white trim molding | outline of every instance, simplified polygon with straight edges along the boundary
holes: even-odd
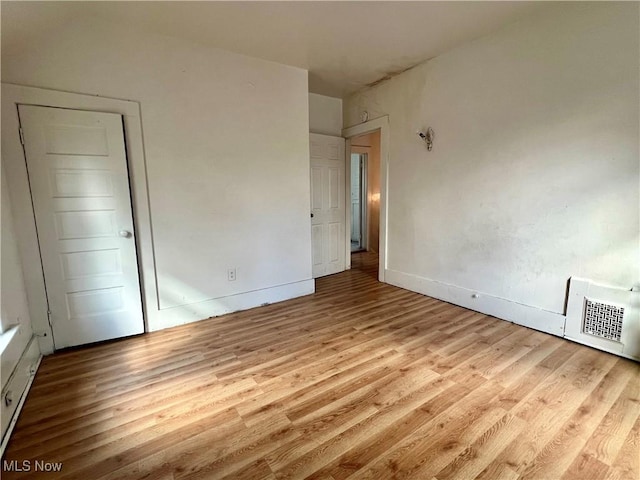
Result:
[[[353,126],[343,129],[342,136],[346,138],[346,143],[345,154],[350,160],[351,144],[351,138],[380,130],[380,205],[379,258],[379,270],[378,279],[382,282],[386,282],[385,276],[387,269],[387,246],[388,242],[387,233],[388,211],[388,175],[390,159],[389,157],[390,145],[390,130],[389,117],[387,115]],[[348,169],[346,179],[348,188],[346,197],[350,199],[350,169]],[[350,252],[350,232],[346,233],[345,240],[347,247],[347,251]],[[347,225],[350,225],[350,211],[347,207],[348,214],[347,219]],[[349,260],[346,268],[350,268]],[[346,165],[351,165],[348,161]]]
[[[387,283],[453,304],[489,315],[520,325],[561,337],[564,336],[565,316],[559,313],[549,311],[480,292],[426,278],[393,270],[387,270],[385,278]]]
[[[313,294],[315,290],[315,279],[310,279],[301,281],[227,296],[196,303],[162,309],[162,316],[152,325],[151,332],[179,325],[198,321],[209,317],[218,316],[238,311],[245,310],[306,295]]]

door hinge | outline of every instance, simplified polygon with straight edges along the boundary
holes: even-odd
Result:
[[[49,310],[47,310],[47,314],[48,320],[49,325],[52,326],[52,317],[51,313],[53,313]]]
[[[24,137],[24,133],[22,127],[19,127],[19,131],[20,141],[22,145],[25,145]]]

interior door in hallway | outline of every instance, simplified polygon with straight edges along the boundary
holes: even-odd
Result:
[[[344,271],[346,267],[346,249],[345,238],[346,218],[345,195],[345,142],[344,138],[315,134],[310,134],[310,147],[311,213],[312,245],[312,272],[314,278],[339,272]]]
[[[19,112],[37,229],[55,347],[62,348],[142,333],[144,329],[127,162],[125,148],[122,117],[117,114],[20,105]]]
[[[361,211],[361,190],[360,186],[361,182],[361,165],[362,159],[360,154],[356,153],[352,153],[350,157],[351,163],[351,237],[352,249],[355,242],[359,248],[361,244],[362,225],[360,213]]]

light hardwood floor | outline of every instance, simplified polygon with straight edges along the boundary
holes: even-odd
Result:
[[[44,358],[4,459],[63,462],[62,473],[38,474],[35,478],[134,479],[228,478],[233,479],[458,479],[639,479],[640,445],[640,364],[375,281],[376,256],[361,254],[354,256],[354,270],[318,280],[315,295],[112,343],[57,354]],[[30,475],[4,472],[2,478],[22,478]]]

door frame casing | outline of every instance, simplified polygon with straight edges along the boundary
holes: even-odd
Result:
[[[7,175],[10,195],[24,276],[32,327],[42,354],[52,353],[54,349],[51,327],[48,322],[46,288],[40,260],[40,252],[24,153],[20,139],[19,129],[18,104],[122,114],[132,205],[145,332],[148,331],[148,309],[157,298],[146,169],[143,145],[140,106],[137,102],[2,83],[1,119],[3,131],[2,138],[2,173]]]
[[[345,128],[342,131],[342,135],[346,140],[345,153],[350,160],[351,148],[351,141],[353,137],[364,135],[380,130],[380,211],[379,252],[379,263],[378,278],[380,282],[385,282],[385,274],[387,266],[387,248],[388,194],[388,182],[390,130],[389,119],[388,114],[358,125]],[[350,167],[345,174],[347,193],[344,197],[350,199],[351,189]],[[351,215],[350,208],[347,208],[347,225],[350,225],[351,219]],[[350,252],[350,231],[345,238],[346,244]],[[350,254],[346,257],[347,269],[351,268]],[[349,166],[351,162],[347,162]]]

